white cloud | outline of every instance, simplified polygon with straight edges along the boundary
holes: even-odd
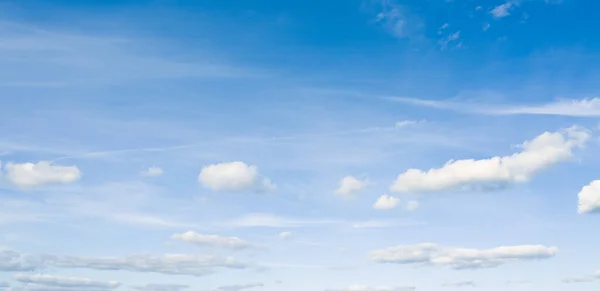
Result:
[[[173,239],[179,240],[200,246],[206,246],[222,248],[233,249],[246,249],[254,246],[248,242],[236,237],[227,237],[215,235],[205,235],[197,233],[193,231],[189,231],[184,233],[178,234],[174,234],[170,237]]]
[[[86,288],[104,288],[113,289],[119,287],[121,283],[114,281],[97,281],[86,278],[74,277],[66,277],[56,276],[45,274],[13,274],[13,279],[17,281],[22,283],[43,285],[50,286],[63,287]]]
[[[401,199],[385,194],[381,196],[380,196],[377,201],[373,204],[373,208],[379,210],[387,210],[395,208],[399,205]]]
[[[484,31],[486,31],[492,26],[488,23],[484,23],[482,27],[483,32]]]
[[[516,4],[513,2],[507,2],[505,3],[497,6],[490,11],[491,14],[496,18],[502,18],[510,15],[510,12]]]
[[[199,180],[202,185],[214,191],[239,191],[248,190],[253,188],[260,192],[271,191],[276,189],[276,186],[266,177],[259,183],[259,179],[260,175],[257,167],[240,161],[223,163],[209,165],[203,168],[199,175]]]
[[[239,291],[252,288],[260,287],[265,286],[261,283],[253,283],[249,284],[241,284],[222,286],[217,287],[215,288],[209,290],[211,291]]]
[[[589,138],[589,132],[581,128],[573,127],[559,132],[546,132],[522,144],[523,151],[507,156],[498,156],[486,159],[476,160],[472,159],[458,160],[450,160],[442,167],[424,171],[417,169],[410,169],[399,175],[390,188],[392,192],[428,192],[450,190],[461,188],[494,188],[503,187],[512,183],[521,183],[529,181],[538,172],[555,164],[568,160],[572,155],[572,148],[582,147]]]
[[[395,123],[395,127],[398,128],[403,128],[412,126],[420,124],[425,122],[425,120],[418,120],[420,121],[412,120],[403,120]]]
[[[339,183],[339,187],[335,190],[335,193],[342,196],[350,196],[356,194],[362,190],[367,186],[367,181],[365,180],[360,180],[352,176],[347,176],[343,178],[342,178]]]
[[[75,166],[62,166],[54,165],[50,162],[46,161],[41,161],[37,163],[7,163],[4,168],[6,172],[6,176],[11,182],[20,187],[32,187],[50,184],[68,184],[76,181],[81,178],[81,171]]]
[[[181,290],[189,288],[189,286],[188,285],[168,284],[146,284],[148,285],[140,286],[132,286],[133,289],[144,291],[181,291]]]
[[[400,287],[378,286],[355,285],[352,285],[347,287],[339,289],[328,289],[325,291],[411,291],[416,290],[416,288],[411,286]]]
[[[422,244],[399,246],[372,251],[369,255],[373,261],[381,263],[409,264],[426,265],[435,265],[446,266],[453,269],[469,269],[490,268],[511,262],[529,260],[547,259],[555,256],[558,251],[557,247],[548,247],[541,245],[504,246],[491,249],[474,249],[443,247],[430,243],[422,243]]]
[[[292,237],[292,233],[290,232],[283,232],[279,233],[278,237],[282,239],[288,239]]]
[[[581,214],[595,212],[600,211],[600,180],[594,180],[589,184],[583,187],[581,191],[578,194],[578,212]]]
[[[318,220],[320,219],[300,219],[284,217],[266,213],[252,213],[224,223],[225,226],[238,227],[261,227],[284,228],[291,228],[309,226],[330,225],[340,223],[339,221],[326,219]]]
[[[155,177],[160,176],[165,172],[159,167],[157,167],[153,166],[144,171],[141,172],[140,175],[146,177]]]
[[[442,49],[446,49],[450,43],[457,41],[460,39],[460,31],[457,31],[453,33],[448,35],[440,40],[438,42],[441,48]]]
[[[419,202],[414,200],[412,200],[407,202],[405,208],[409,211],[413,211],[417,210],[420,206]]]

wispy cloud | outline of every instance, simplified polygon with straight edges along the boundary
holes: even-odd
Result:
[[[488,105],[469,102],[463,102],[443,100],[433,100],[404,97],[381,97],[390,101],[403,103],[418,106],[469,113],[489,115],[554,115],[580,117],[595,117],[600,116],[600,98],[596,97],[580,99],[559,99],[553,102],[530,105]]]

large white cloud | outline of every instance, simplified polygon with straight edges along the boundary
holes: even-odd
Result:
[[[558,132],[546,132],[522,144],[522,151],[508,156],[498,156],[486,159],[477,160],[471,159],[449,161],[442,167],[424,171],[417,169],[410,169],[399,175],[390,188],[392,192],[428,192],[466,188],[493,188],[502,187],[512,183],[522,183],[530,180],[532,176],[542,170],[560,162],[567,160],[572,156],[572,149],[583,146],[590,136],[587,130],[575,127]]]
[[[13,277],[14,280],[22,283],[43,285],[48,286],[64,287],[79,288],[90,288],[113,289],[119,287],[121,283],[114,281],[98,281],[86,278],[76,277],[65,277],[57,276],[46,274],[24,274],[14,274]]]
[[[585,186],[581,190],[578,195],[578,211],[580,214],[596,212],[600,211],[600,180],[594,180],[589,184]]]
[[[475,249],[443,247],[430,243],[412,245],[398,246],[372,251],[370,254],[371,260],[381,263],[410,264],[427,265],[439,265],[446,266],[453,269],[468,269],[489,268],[496,267],[503,264],[516,261],[546,259],[554,257],[558,251],[558,248],[539,245],[504,246],[491,249]]]
[[[377,286],[357,285],[351,285],[346,287],[337,289],[328,289],[325,291],[412,291],[416,290],[416,287],[410,286],[399,287],[381,286]]]
[[[50,184],[66,184],[74,182],[81,178],[81,172],[77,166],[63,166],[55,165],[47,161],[41,161],[37,163],[7,163],[4,168],[6,172],[6,176],[11,182],[20,187],[32,187]]]
[[[254,246],[248,242],[236,237],[229,237],[214,235],[210,235],[200,234],[193,231],[189,231],[184,233],[178,234],[173,234],[172,239],[180,240],[186,242],[200,246],[206,246],[222,248],[233,249],[246,249]]]
[[[215,191],[240,191],[252,189],[261,192],[266,192],[276,190],[276,185],[272,183],[269,178],[263,177],[262,180],[257,167],[240,161],[212,164],[204,167],[199,174],[199,182],[205,187]]]
[[[335,190],[335,193],[342,196],[348,196],[356,194],[362,190],[367,186],[367,181],[364,180],[360,180],[352,176],[347,176],[343,178],[342,178],[339,183],[339,187]]]

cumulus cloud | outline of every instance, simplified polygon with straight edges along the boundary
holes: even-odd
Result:
[[[199,182],[205,187],[215,191],[227,191],[231,192],[248,190],[253,189],[260,192],[272,191],[276,189],[276,185],[272,183],[266,176],[261,182],[258,167],[239,161],[235,162],[212,164],[204,167],[199,174]]]
[[[229,237],[214,235],[210,235],[200,234],[193,231],[189,231],[184,233],[178,234],[174,234],[170,237],[173,239],[179,240],[200,246],[205,246],[237,250],[250,248],[254,246],[248,242],[241,239],[237,237]]]
[[[591,213],[600,211],[600,180],[594,180],[589,184],[583,187],[581,191],[578,194],[578,211],[580,214]]]
[[[239,291],[252,288],[261,287],[265,285],[261,283],[252,283],[250,284],[241,284],[222,286],[216,287],[212,289],[209,290],[211,291]]]
[[[547,259],[555,256],[558,251],[557,247],[548,247],[541,245],[504,246],[491,249],[472,249],[444,247],[429,243],[412,245],[398,246],[372,251],[370,254],[371,259],[376,262],[383,263],[428,265],[437,265],[444,266],[454,269],[475,269],[496,267],[506,263],[518,261],[531,260]]]
[[[492,189],[506,186],[512,183],[521,183],[529,181],[533,176],[542,170],[558,163],[568,160],[572,155],[572,150],[583,146],[590,136],[587,130],[576,127],[572,127],[559,132],[545,132],[531,140],[524,142],[521,146],[523,151],[507,156],[498,156],[486,159],[477,160],[473,159],[457,160],[450,160],[444,166],[424,171],[417,169],[410,169],[399,175],[390,188],[392,192],[430,192],[448,190],[453,190],[461,188],[473,188]]]
[[[160,176],[165,172],[159,167],[157,167],[153,166],[141,172],[140,175],[146,177],[155,177]]]
[[[133,286],[132,288],[137,290],[146,291],[181,291],[181,290],[189,288],[189,286],[188,285],[168,284],[146,284],[148,285],[140,286]]]
[[[81,257],[77,256],[65,257],[58,257],[54,258],[48,262],[51,266],[63,268],[82,268],[100,270],[124,270],[138,272],[158,273],[174,275],[181,275],[202,276],[214,273],[215,269],[219,268],[238,269],[245,269],[250,267],[250,265],[236,260],[229,257],[226,258],[214,256],[200,256],[181,254],[168,254],[161,256],[157,256],[145,254],[141,254],[122,257]]]
[[[385,195],[380,196],[377,201],[373,204],[373,208],[379,210],[387,210],[395,208],[399,205],[400,201],[400,199],[389,195],[383,194]]]
[[[14,280],[22,283],[43,285],[48,286],[64,287],[81,288],[90,288],[113,289],[119,287],[121,283],[114,281],[97,281],[86,278],[74,277],[65,277],[42,274],[16,274],[12,276]]]
[[[399,287],[379,286],[354,285],[352,285],[344,288],[334,289],[326,289],[326,291],[412,291],[416,290],[416,287],[410,286]]]
[[[36,163],[7,163],[4,168],[6,172],[6,178],[14,184],[20,187],[33,187],[50,184],[67,184],[75,182],[81,178],[81,171],[75,166],[63,166],[55,165],[47,161],[41,161]]]
[[[356,194],[362,190],[367,186],[367,181],[365,180],[360,180],[352,176],[347,176],[343,178],[342,178],[339,183],[339,187],[335,190],[335,193],[342,196],[350,196]]]

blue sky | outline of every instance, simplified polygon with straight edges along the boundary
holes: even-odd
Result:
[[[598,67],[600,42],[597,1],[549,0],[496,1],[452,0],[406,1],[154,1],[1,1],[0,6],[0,269],[0,289],[11,291],[76,291],[141,290],[154,291],[327,290],[331,291],[470,290],[597,290],[600,280],[597,226],[600,209],[599,142],[600,91]]]

